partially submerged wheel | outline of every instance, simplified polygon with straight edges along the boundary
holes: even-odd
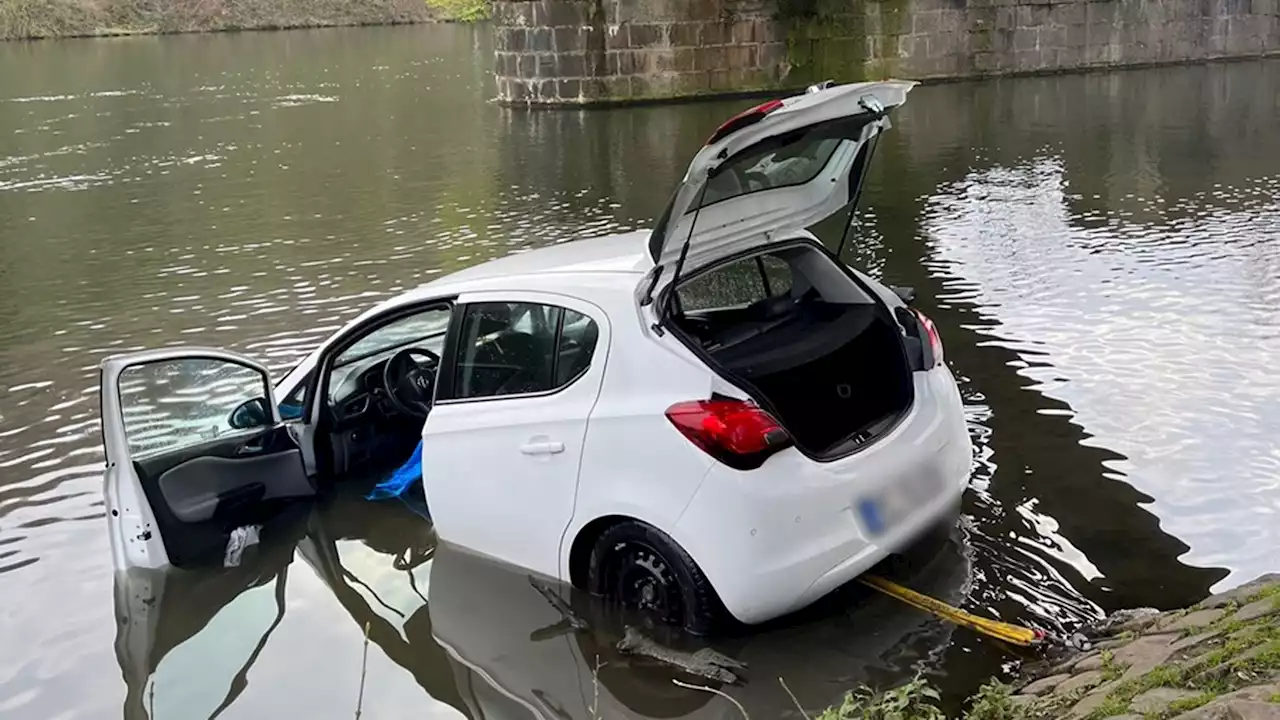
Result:
[[[602,534],[594,546],[590,558],[586,589],[591,593],[640,611],[659,622],[682,628],[688,632],[700,635],[709,634],[724,623],[727,614],[710,583],[691,557],[668,536],[655,528],[636,521],[626,521],[611,527]]]

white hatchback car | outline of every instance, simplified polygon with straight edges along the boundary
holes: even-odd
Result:
[[[801,95],[760,105],[727,121],[698,153],[655,230],[567,243],[505,257],[448,275],[373,307],[329,338],[273,387],[266,368],[242,355],[208,348],[168,348],[109,358],[101,366],[106,502],[115,568],[195,565],[221,556],[232,530],[266,521],[285,503],[319,494],[331,483],[383,473],[403,462],[422,440],[423,487],[440,540],[644,609],[694,632],[708,632],[724,618],[755,624],[803,607],[904,548],[930,528],[953,520],[970,471],[971,448],[957,387],[933,324],[892,290],[842,264],[805,228],[855,203],[875,141],[913,83],[888,81],[813,88]]]

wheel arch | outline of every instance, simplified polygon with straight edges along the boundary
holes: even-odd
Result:
[[[568,558],[568,570],[570,583],[576,588],[581,589],[586,588],[591,553],[597,541],[609,528],[624,522],[636,522],[648,525],[652,524],[631,515],[616,513],[600,516],[590,521],[577,531],[570,546]]]

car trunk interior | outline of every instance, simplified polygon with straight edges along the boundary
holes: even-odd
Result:
[[[898,326],[887,308],[824,253],[806,242],[770,250],[762,255],[734,261],[697,274],[681,284],[672,320],[679,334],[699,348],[726,377],[763,400],[801,448],[819,457],[844,455],[893,426],[914,401],[911,370]]]

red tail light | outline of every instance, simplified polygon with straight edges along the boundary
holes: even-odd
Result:
[[[762,120],[765,116],[783,105],[783,101],[778,99],[768,101],[739,113],[721,124],[706,143],[708,145],[712,144],[741,128]]]
[[[918,310],[913,310],[925,332],[931,352],[932,362],[929,366],[930,369],[943,363],[944,351],[940,335],[934,323],[926,316]]]
[[[729,466],[742,470],[758,468],[767,457],[789,445],[792,439],[771,415],[752,403],[734,399],[681,402],[668,408],[666,415],[676,428],[696,446]]]

